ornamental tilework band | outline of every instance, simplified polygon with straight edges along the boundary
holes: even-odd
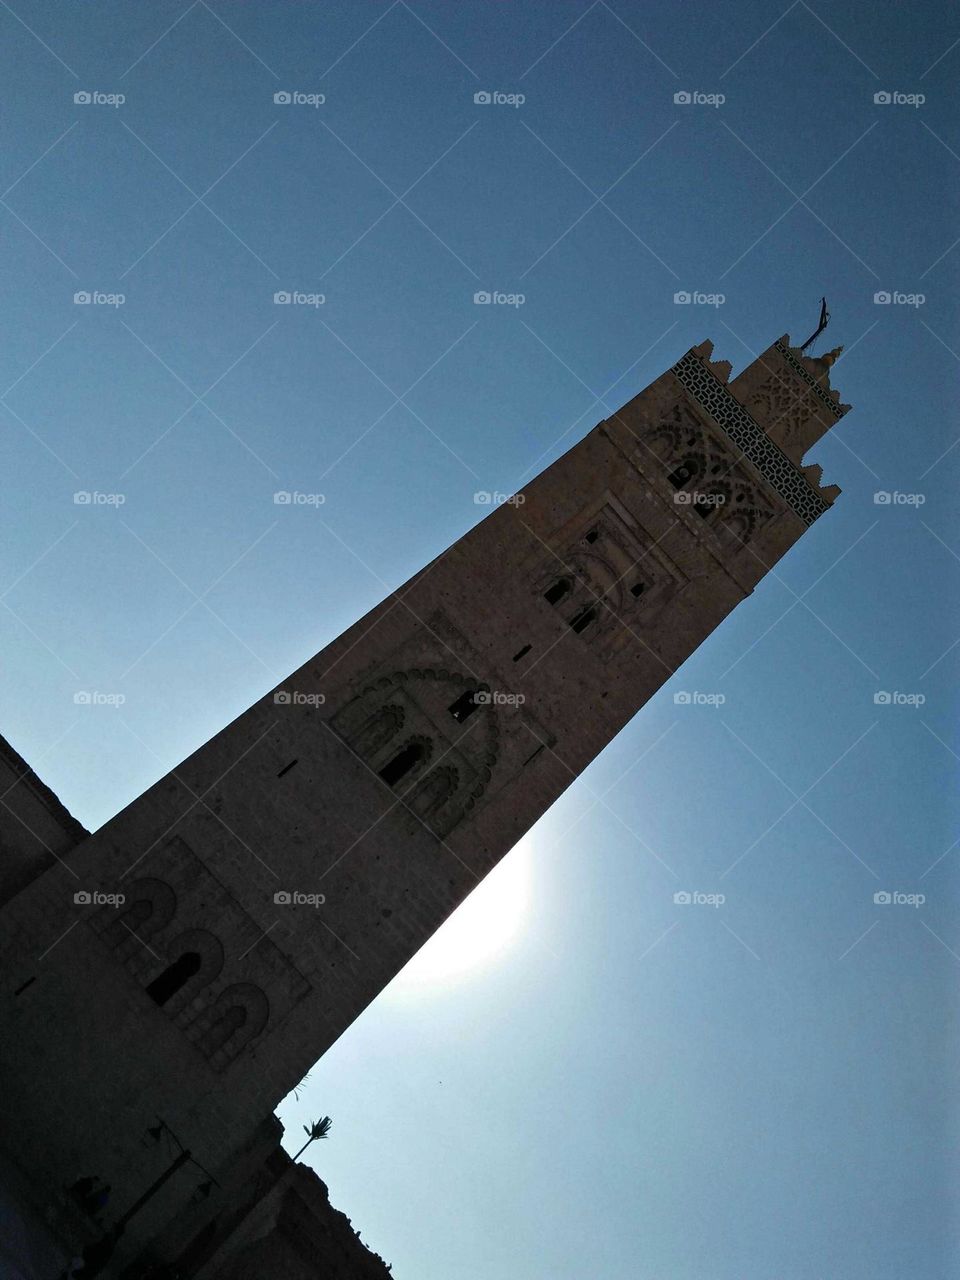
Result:
[[[802,474],[728,390],[693,352],[688,352],[671,370],[685,388],[725,432],[746,458],[755,465],[765,478],[790,507],[809,526],[828,509],[828,505],[811,487]]]
[[[773,344],[775,348],[790,366],[814,391],[818,397],[838,420],[848,409],[835,402],[797,359],[790,350],[778,340]]]

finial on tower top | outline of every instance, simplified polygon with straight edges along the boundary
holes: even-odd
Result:
[[[807,357],[815,366],[819,366],[820,371],[817,375],[817,381],[828,381],[829,370],[836,362],[844,349],[842,345],[828,352],[826,352],[818,356]]]
[[[801,345],[800,350],[803,352],[817,339],[827,326],[831,317],[828,310],[825,297],[821,297],[821,311],[818,326],[814,333]]]

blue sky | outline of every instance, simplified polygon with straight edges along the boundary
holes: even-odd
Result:
[[[91,4],[3,3],[0,181],[4,301],[0,367],[3,467],[3,731],[86,825],[99,825],[484,516],[476,490],[512,491],[706,336],[737,370],[781,333],[806,338],[825,292],[834,317],[824,343],[847,345],[833,379],[855,410],[810,453],[843,497],[621,735],[313,1071],[306,1092],[281,1110],[295,1147],[300,1123],[329,1112],[332,1137],[309,1152],[333,1197],[402,1279],[807,1280],[939,1280],[956,1273],[958,966],[955,689],[960,563],[955,521],[958,208],[957,17],[932,4],[657,5],[617,3]],[[522,305],[474,305],[479,290],[524,295]],[[674,904],[676,891],[724,895],[722,906]],[[723,705],[677,705],[680,690],[722,694]],[[276,490],[324,495],[324,504],[274,504]],[[324,295],[323,305],[273,303],[276,291]],[[724,296],[721,305],[674,303],[677,291]],[[875,892],[924,896],[923,904],[874,904]],[[277,92],[326,98],[275,104]]]

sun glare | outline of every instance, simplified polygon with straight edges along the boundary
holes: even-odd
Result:
[[[405,967],[398,979],[399,984],[412,987],[446,982],[493,962],[507,950],[522,928],[529,906],[531,873],[528,849],[522,840],[481,882],[461,905]]]

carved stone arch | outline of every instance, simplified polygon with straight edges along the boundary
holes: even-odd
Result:
[[[164,993],[164,983],[176,966],[182,965],[186,976],[171,994],[159,1002],[169,1016],[176,1018],[218,977],[223,967],[224,955],[222,944],[212,933],[201,929],[188,929],[179,934],[165,946],[167,963],[158,971],[145,989],[156,998],[157,991]],[[185,957],[197,957],[197,961],[190,963],[188,972]]]
[[[732,487],[728,479],[721,478],[711,478],[697,486],[693,506],[698,515],[711,522],[722,518],[724,513],[729,510],[732,498]]]
[[[358,755],[365,757],[374,756],[393,738],[402,730],[406,717],[405,709],[401,706],[388,704],[380,707],[369,716],[354,736],[351,744]]]
[[[240,982],[225,988],[213,1003],[204,1010],[189,1027],[188,1034],[198,1049],[217,1071],[222,1070],[262,1033],[269,1020],[269,1000],[261,988],[250,982]]]
[[[675,426],[663,423],[650,432],[646,440],[647,449],[664,463],[670,463],[684,448],[680,430]]]
[[[382,709],[395,705],[390,696],[405,688],[404,697],[416,698],[415,686],[424,684],[447,685],[450,689],[449,703],[454,704],[466,688],[488,690],[488,684],[462,672],[445,668],[411,667],[386,673],[373,678],[331,718],[330,725],[353,748],[361,729],[372,721]],[[477,705],[471,716],[475,726],[461,748],[469,764],[490,777],[499,757],[500,741],[499,710],[492,702]],[[365,757],[371,768],[379,774],[401,750],[418,739],[424,747],[424,754],[417,767],[394,784],[402,794],[424,778],[436,748],[431,737],[409,734],[410,724],[407,714],[403,727],[378,750]],[[484,782],[478,789],[478,796],[487,787]],[[404,727],[409,732],[407,737],[402,736]],[[451,727],[456,723],[451,716]]]
[[[743,549],[753,537],[754,525],[753,513],[746,509],[740,509],[732,512],[720,520],[716,527],[717,535],[726,550],[732,555]]]
[[[441,766],[434,769],[414,788],[409,801],[411,809],[421,818],[425,818],[441,809],[455,794],[460,784],[459,773],[453,766]]]
[[[173,919],[177,908],[177,897],[172,887],[164,881],[151,877],[143,877],[124,887],[125,900],[120,907],[104,907],[97,915],[94,927],[108,947],[116,952],[119,960],[124,963],[144,949],[144,944],[168,926]]]
[[[648,435],[648,446],[671,470],[684,454],[706,454],[705,434],[702,424],[683,406],[676,403],[673,407],[669,418],[663,420]]]
[[[673,460],[673,464],[667,476],[669,483],[677,490],[687,489],[701,482],[706,474],[706,459],[704,453],[687,451]]]
[[[624,601],[624,587],[623,576],[607,558],[594,551],[582,553],[583,562],[592,562],[593,568],[584,563],[586,579],[605,589],[596,592],[590,591],[591,602],[597,605],[600,616],[610,616],[611,609],[618,613],[622,610]]]
[[[433,741],[424,735],[412,735],[398,745],[396,750],[379,771],[379,775],[388,786],[394,787],[406,782],[407,786],[424,773],[433,753]]]

